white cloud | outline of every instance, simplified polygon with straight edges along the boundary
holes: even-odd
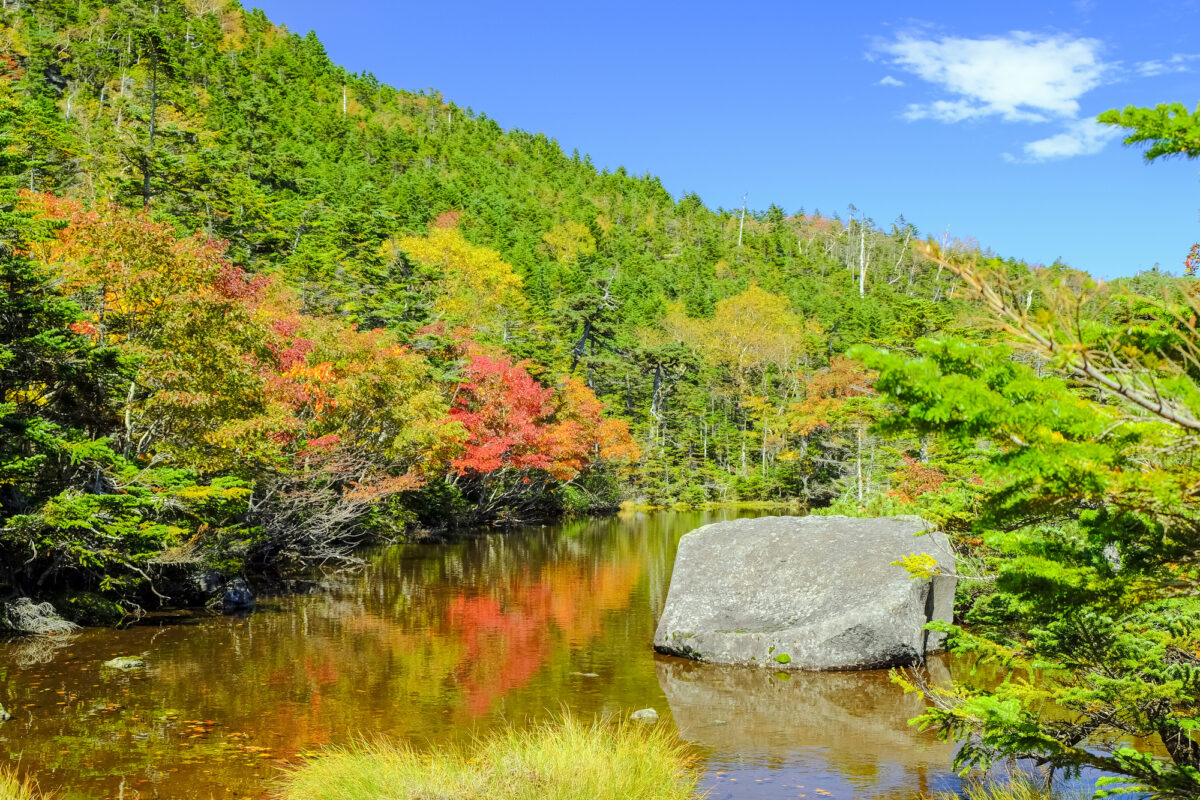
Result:
[[[1167,60],[1150,60],[1138,63],[1134,66],[1137,74],[1143,77],[1153,77],[1165,74],[1189,72],[1193,70],[1190,63],[1200,58],[1200,54],[1174,54]]]
[[[879,86],[900,87],[905,85],[903,81],[901,81],[890,75],[887,75],[875,84]]]
[[[891,58],[892,64],[946,90],[952,97],[925,104],[910,105],[904,116],[911,120],[928,118],[950,123],[996,115],[1007,121],[1046,121],[1052,118],[1074,118],[1079,112],[1079,97],[1100,84],[1111,67],[1101,59],[1102,43],[1094,39],[1015,31],[1003,36],[971,38],[904,35],[878,46],[878,50]]]
[[[1090,118],[1069,122],[1063,131],[1053,136],[1027,143],[1023,146],[1024,158],[1016,158],[1008,154],[1003,154],[1007,161],[1039,162],[1099,153],[1109,142],[1121,135],[1120,129],[1110,126],[1101,125]]]

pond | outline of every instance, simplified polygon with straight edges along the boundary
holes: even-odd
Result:
[[[268,600],[243,619],[200,614],[119,630],[87,630],[56,647],[31,650],[27,643],[0,644],[0,700],[14,716],[0,727],[0,752],[70,798],[262,798],[285,764],[322,747],[380,733],[426,747],[469,740],[499,724],[524,722],[568,710],[584,717],[653,708],[695,746],[706,767],[704,783],[712,798],[898,798],[958,786],[950,767],[952,748],[906,725],[922,705],[890,683],[885,672],[797,673],[722,668],[658,656],[650,648],[680,535],[703,524],[754,512],[726,511],[634,513],[460,539],[449,544],[407,544],[371,551],[366,568],[327,579],[314,594]],[[141,656],[148,668],[124,673],[100,667],[115,656]]]

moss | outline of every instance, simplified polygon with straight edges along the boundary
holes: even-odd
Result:
[[[78,625],[115,627],[123,621],[127,615],[125,609],[114,601],[93,592],[81,592],[59,599],[55,604],[63,616]]]

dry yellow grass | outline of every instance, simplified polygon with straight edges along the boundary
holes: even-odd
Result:
[[[51,800],[52,796],[39,791],[36,784],[30,780],[22,779],[12,772],[5,770],[0,770],[0,800]]]
[[[581,722],[569,716],[523,730],[505,729],[468,750],[452,749],[422,754],[407,746],[379,740],[331,750],[308,761],[285,777],[280,796],[286,800],[560,800],[696,800],[699,774],[682,743],[664,728],[633,723]]]

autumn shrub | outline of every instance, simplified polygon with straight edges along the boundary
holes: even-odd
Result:
[[[538,724],[523,730],[508,727],[467,750],[441,749],[429,754],[381,739],[333,749],[305,761],[301,767],[285,776],[281,793],[282,800],[414,800],[434,797],[447,800],[687,800],[697,797],[698,772],[684,745],[663,727],[649,728],[638,723],[583,722],[569,716],[557,721]]]

